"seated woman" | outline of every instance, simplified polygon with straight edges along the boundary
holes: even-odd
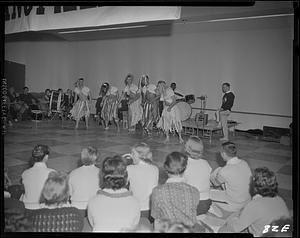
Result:
[[[54,169],[48,168],[46,162],[47,164],[49,154],[50,154],[48,145],[36,145],[32,152],[32,160],[33,166],[22,173],[22,183],[24,186],[25,193],[21,196],[20,200],[24,202],[26,209],[39,209],[39,200],[42,189],[45,182],[50,172],[54,171]]]
[[[77,208],[73,207],[68,203],[69,197],[69,193],[68,178],[67,174],[60,172],[54,172],[50,173],[48,178],[45,183],[41,194],[40,201],[40,207],[42,208],[29,212],[28,214],[31,219],[33,223],[33,230],[36,232],[77,232],[82,231],[83,227],[83,217],[80,212]]]
[[[233,232],[237,233],[246,230],[251,233],[256,237],[262,236],[264,230],[266,225],[270,225],[272,221],[281,217],[290,217],[289,211],[286,204],[282,198],[278,196],[278,182],[277,184],[275,173],[264,167],[261,168],[255,168],[254,174],[250,183],[250,191],[252,199],[243,209],[240,213],[237,213],[227,220],[227,222],[224,226],[220,228],[219,233],[226,232]]]
[[[95,167],[95,162],[97,158],[97,149],[90,146],[86,148],[82,148],[81,157],[82,166],[72,171],[69,175],[69,183],[71,200],[72,206],[74,206],[81,210],[82,214],[85,216],[86,212],[87,204],[90,198],[96,195],[99,188],[99,168]]]
[[[185,154],[178,152],[173,152],[168,155],[167,156],[164,164],[164,168],[167,172],[169,178],[168,179],[165,184],[157,186],[153,190],[151,200],[151,216],[155,219],[154,224],[154,228],[156,229],[161,226],[160,224],[162,219],[167,219],[173,222],[179,222],[192,228],[194,232],[205,232],[205,228],[198,224],[196,215],[197,207],[200,198],[198,189],[186,183],[185,182],[183,175],[187,165],[187,157]]]
[[[152,153],[149,146],[145,143],[137,143],[132,149],[132,153],[133,165],[128,165],[127,167],[129,184],[130,184],[129,188],[133,193],[133,194],[138,200],[140,204],[141,212],[141,217],[145,217],[151,221],[150,214],[150,198],[153,188],[157,186],[159,177],[159,171],[158,167],[153,164],[152,159]]]
[[[88,219],[95,232],[116,232],[135,229],[139,222],[140,218],[140,208],[138,200],[134,197],[132,193],[126,189],[128,175],[127,174],[126,165],[120,156],[107,157],[103,162],[102,172],[103,178],[103,189],[98,191],[97,195],[90,200],[88,204]]]

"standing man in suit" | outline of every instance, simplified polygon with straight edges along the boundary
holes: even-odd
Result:
[[[219,140],[224,141],[228,141],[228,127],[227,120],[234,102],[235,96],[230,90],[230,84],[226,82],[222,84],[222,90],[224,94],[222,100],[222,104],[220,109],[218,109],[219,113],[219,117],[220,119],[224,137]]]

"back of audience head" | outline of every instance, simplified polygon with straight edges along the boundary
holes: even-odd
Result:
[[[195,136],[192,136],[186,141],[185,145],[184,150],[187,155],[191,158],[196,159],[198,159],[202,157],[203,153],[204,146],[202,141],[199,137]]]
[[[122,188],[126,188],[128,175],[127,172],[126,168],[126,164],[121,156],[117,155],[112,157],[107,157],[103,162],[102,170],[103,182],[103,188],[109,189],[118,190]]]
[[[226,161],[230,160],[232,158],[237,156],[237,149],[235,143],[228,141],[223,143],[222,142],[222,147],[221,154],[222,158]]]
[[[293,237],[293,222],[292,218],[286,217],[282,217],[278,219],[273,221],[272,221],[268,230],[265,234],[262,235],[262,237]],[[273,231],[274,226],[277,231],[274,231],[274,229]]]
[[[249,188],[251,196],[260,195],[264,197],[273,197],[277,196],[278,192],[278,185],[275,174],[272,170],[271,172],[267,167],[263,167],[261,168],[256,168],[251,179]]]
[[[62,172],[52,171],[54,172],[50,172],[42,190],[39,202],[48,206],[57,206],[62,205],[67,203],[69,199],[69,193],[68,176],[66,173]]]
[[[187,164],[187,161],[188,157],[184,154],[180,152],[173,152],[169,154],[168,154],[165,161],[164,166],[164,168],[168,174],[168,175],[172,175],[181,176],[184,172],[186,168]]]
[[[33,232],[32,224],[32,220],[23,212],[18,211],[15,209],[9,209],[5,211],[5,225],[4,232]]]
[[[37,144],[39,145],[36,145],[32,151],[32,161],[33,163],[38,162],[46,162],[50,153],[49,148],[47,145]]]
[[[152,153],[149,145],[143,142],[140,142],[136,144],[132,147],[132,153],[131,153],[133,161],[134,164],[138,164],[140,160],[145,162],[149,164],[154,164],[152,160]]]
[[[81,163],[86,166],[88,166],[94,164],[95,164],[98,154],[98,152],[96,148],[91,146],[89,146],[87,147],[82,149],[81,154]]]
[[[160,221],[159,226],[156,226],[155,231],[155,232],[166,233],[193,233],[192,229],[184,224],[179,222],[173,222],[167,219],[164,219]]]

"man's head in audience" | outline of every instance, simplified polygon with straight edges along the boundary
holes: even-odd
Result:
[[[117,190],[124,188],[126,188],[128,175],[127,172],[125,163],[121,156],[117,155],[112,157],[107,157],[103,162],[102,170],[103,182],[103,188]],[[101,177],[100,173],[99,174]]]
[[[94,164],[95,164],[95,162],[97,158],[98,155],[98,151],[95,147],[89,146],[87,148],[83,148],[81,152],[81,163],[86,166],[88,166]]]
[[[29,90],[29,88],[25,86],[24,88],[23,86],[23,92],[25,95],[28,94]]]
[[[9,92],[12,96],[15,92],[15,88],[14,87],[10,87],[9,90]]]
[[[54,171],[50,172],[42,190],[40,200],[39,199],[40,204],[44,204],[48,206],[57,206],[62,205],[67,203],[69,198],[69,193],[68,176],[66,173]]]
[[[45,91],[45,95],[50,96],[51,94],[51,93],[50,89],[46,89]]]
[[[185,170],[187,165],[187,161],[188,157],[184,154],[180,152],[173,152],[169,154],[168,154],[165,161],[164,165],[164,169],[165,169],[169,177],[181,177],[183,174]]]
[[[50,155],[49,147],[46,145],[42,145],[38,144],[40,145],[36,145],[32,151],[32,159],[33,161],[31,162],[35,163],[38,162],[42,162],[46,163],[48,159],[49,153]]]
[[[263,197],[273,197],[277,196],[278,192],[278,185],[275,174],[272,170],[271,172],[267,167],[263,167],[261,168],[257,168],[255,169],[252,177],[251,178],[250,184],[249,191],[252,197],[256,195],[260,195]]]
[[[226,160],[226,162],[233,158],[237,156],[237,150],[236,146],[233,142],[227,141],[226,143],[225,141],[222,145],[221,155],[225,162]]]
[[[203,156],[203,152],[204,146],[202,141],[199,137],[195,136],[191,136],[186,142],[184,148],[184,150],[188,157],[192,158],[193,159],[198,159],[202,157]]]

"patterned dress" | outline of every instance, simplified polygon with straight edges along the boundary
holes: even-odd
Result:
[[[73,107],[70,112],[72,117],[76,120],[80,120],[83,116],[88,116],[90,115],[90,111],[88,102],[88,98],[87,98],[90,91],[91,90],[87,87],[85,86],[81,89],[80,90],[77,86],[74,91],[76,95],[78,95],[79,98]]]
[[[155,100],[156,94],[148,90],[144,93],[143,112],[143,127],[146,129],[152,129],[153,123],[155,123],[159,120],[158,102],[159,101]]]
[[[162,128],[165,132],[167,131],[171,131],[176,130],[174,131],[179,132],[182,130],[182,126],[180,112],[178,108],[175,103],[170,112],[167,111],[168,107],[170,107],[165,105],[160,119],[157,125],[158,128]],[[163,98],[165,102],[170,103],[168,104],[172,103],[172,97],[174,96],[174,92],[171,88],[167,88],[164,95],[162,95]]]
[[[119,98],[117,94],[112,94],[108,92],[106,96],[103,97],[102,101],[101,105],[102,103],[101,117],[106,121],[112,121],[114,118],[117,122],[118,120],[118,116],[117,112],[119,103]]]
[[[129,105],[129,109],[131,113],[132,117],[132,119],[130,123],[130,126],[135,126],[141,119],[142,121],[143,113],[143,109],[141,105],[141,98],[140,98],[136,100]],[[124,92],[128,94],[130,99],[131,98],[133,97],[137,94],[140,93],[140,92],[137,86],[133,84],[129,86],[127,85],[124,90]]]

